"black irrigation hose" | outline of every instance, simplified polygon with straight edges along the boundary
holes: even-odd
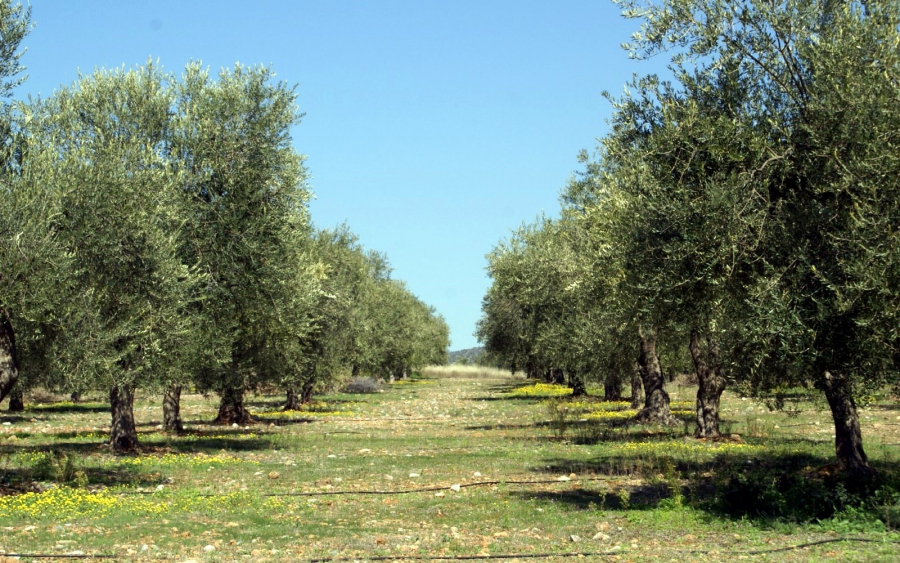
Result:
[[[538,559],[554,557],[582,557],[611,556],[624,554],[629,552],[621,550],[613,550],[605,552],[583,552],[520,554],[472,555],[446,556],[417,556],[413,555],[401,556],[375,556],[362,558],[367,561],[390,561],[399,560],[428,561],[449,560],[454,561],[477,560],[506,559]],[[322,563],[352,561],[359,561],[361,558],[319,558],[304,560],[304,563]]]
[[[38,554],[16,553],[5,553],[0,555],[0,557],[9,558],[48,558],[77,559],[114,559],[121,558],[121,556],[113,554]]]
[[[425,492],[435,492],[452,490],[451,486],[434,486],[411,489],[393,490],[362,490],[293,492],[283,493],[265,493],[258,496],[267,497],[285,497],[318,496],[363,495],[398,495]],[[460,488],[507,484],[515,485],[520,484],[546,484],[573,483],[589,481],[604,481],[609,479],[598,477],[561,480],[559,479],[515,481],[502,480],[492,481],[484,481],[458,484]],[[153,495],[156,491],[140,491],[126,492],[118,492],[119,495]],[[207,493],[197,496],[204,497],[211,497],[220,496],[225,493]]]
[[[266,493],[259,496],[265,497],[288,497],[321,496],[362,495],[398,495],[425,492],[435,492],[452,490],[451,486],[433,486],[413,489],[391,490],[371,490],[327,491],[294,492],[288,493]],[[554,479],[550,480],[510,481],[484,481],[458,484],[459,488],[463,488],[505,484],[551,484],[556,483],[579,482],[575,480],[565,480]],[[607,478],[583,478],[579,481],[603,481]],[[213,497],[221,494],[211,494],[198,495],[204,497]],[[150,492],[140,494],[153,494]]]
[[[364,495],[391,495],[408,494],[422,492],[434,492],[447,490],[451,490],[451,487],[445,486],[434,486],[414,489],[408,489],[389,491],[371,490],[349,491],[321,491],[290,493],[270,493],[262,495],[269,497],[312,496],[324,496],[347,495],[357,494]],[[458,487],[462,488],[506,484],[545,484],[569,482],[572,481],[561,481],[557,479],[551,480],[515,481],[485,481],[459,484]],[[591,480],[602,480],[599,478],[592,478],[588,479],[582,479],[582,481]]]
[[[364,560],[369,561],[392,561],[396,560],[415,561],[458,561],[508,559],[543,559],[557,557],[563,558],[580,557],[602,557],[628,554],[632,551],[619,549],[601,552],[527,553],[443,556],[439,555],[404,555],[357,557],[329,557],[298,560],[304,563],[335,563]],[[740,551],[736,550],[669,550],[673,553],[698,554],[758,555],[791,551],[833,543],[848,542],[869,543],[900,544],[898,540],[881,540],[865,538],[842,537],[815,541],[779,548]],[[114,559],[122,557],[114,554],[46,554],[6,553],[2,557],[37,558],[94,559]],[[171,560],[171,557],[156,557],[151,560]]]
[[[447,560],[454,561],[502,559],[540,559],[556,557],[600,557],[630,554],[629,550],[611,550],[603,552],[577,552],[525,554],[521,553],[509,554],[483,555],[435,556],[404,555],[364,557],[366,561],[388,561],[392,560],[429,561]],[[688,554],[709,554],[713,553],[735,555],[758,555],[790,551],[826,544],[844,542],[900,544],[898,540],[879,540],[864,538],[833,538],[779,548],[743,551],[703,550],[672,550],[670,552]],[[306,563],[335,563],[347,561],[359,561],[359,557],[332,557],[302,560]]]

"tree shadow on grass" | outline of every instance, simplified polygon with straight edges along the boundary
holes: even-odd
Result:
[[[486,402],[496,402],[505,401],[513,403],[524,403],[531,404],[538,403],[547,399],[552,398],[550,397],[518,395],[508,395],[504,396],[481,396],[471,397],[467,399],[471,401]]]
[[[599,491],[579,488],[562,491],[516,492],[512,494],[524,500],[534,500],[545,502],[559,503],[571,508],[579,510],[599,510],[652,509],[658,507],[660,501],[673,497],[669,488],[665,483],[638,485],[614,491]],[[622,494],[622,490],[626,490],[628,494]]]
[[[848,508],[859,511],[874,510],[884,490],[900,492],[900,465],[896,462],[873,462],[879,474],[873,481],[863,482],[841,472],[830,457],[809,453],[785,453],[759,452],[749,455],[724,452],[705,459],[682,459],[662,452],[657,454],[603,456],[592,459],[550,459],[532,471],[543,474],[602,475],[630,480],[628,484],[612,484],[619,489],[612,494],[627,499],[630,507],[646,506],[651,508],[678,492],[679,500],[717,517],[807,521],[830,518],[838,511]],[[531,494],[532,498],[567,502],[580,509],[596,506],[614,507],[615,499],[609,497],[609,491],[600,486],[601,491],[568,491]],[[627,496],[620,492],[627,488]]]
[[[44,420],[42,419],[30,416],[24,416],[16,414],[8,414],[8,411],[4,412],[0,412],[0,423],[4,423],[8,422],[12,425],[22,423],[30,423],[31,419],[40,420]]]
[[[539,421],[541,422],[513,424],[491,424],[472,426],[468,426],[463,429],[467,430],[476,431],[501,430],[519,430],[544,428],[552,426],[552,423],[544,421]]]
[[[151,474],[134,467],[124,465],[105,468],[85,467],[75,462],[73,471],[79,473],[78,479],[83,481],[77,482],[72,478],[65,480],[52,468],[48,470],[38,467],[15,468],[5,470],[0,485],[0,497],[4,494],[19,494],[29,492],[41,492],[57,486],[84,487],[99,487],[134,486],[149,487],[164,482],[159,473]]]
[[[482,390],[495,394],[501,394],[501,396],[492,395],[471,397],[466,400],[472,401],[521,401],[523,400],[536,402],[547,399],[552,397],[538,396],[514,395],[510,394],[517,389],[530,386],[534,384],[521,381],[516,382],[500,383],[492,385]]]
[[[178,435],[166,435],[158,439],[141,439],[141,445],[147,447],[165,448],[173,453],[198,453],[217,454],[222,450],[238,452],[270,450],[273,446],[273,441],[264,434],[236,429],[228,429],[201,430],[189,429]]]
[[[78,457],[85,456],[96,453],[109,452],[106,442],[56,442],[51,445],[14,445],[6,444],[0,445],[0,454],[4,454],[29,453],[34,452],[39,453],[58,452]]]
[[[310,417],[299,417],[297,418],[264,418],[259,421],[267,425],[272,424],[277,427],[304,424],[308,424],[322,421],[318,419]]]
[[[15,494],[29,492],[41,492],[55,486],[83,487],[98,486],[110,487],[123,485],[138,486],[155,485],[160,482],[159,474],[152,475],[143,471],[138,467],[126,463],[106,462],[100,467],[90,465],[84,461],[94,454],[102,453],[109,454],[110,450],[106,444],[60,442],[46,447],[15,447],[5,446],[0,449],[0,454],[32,454],[25,458],[20,466],[9,467],[9,462],[0,475],[0,489],[4,489],[6,494]]]
[[[42,413],[110,413],[110,407],[108,404],[88,403],[76,403],[64,402],[62,403],[56,403],[40,405],[26,405],[25,409],[23,413],[25,416]]]

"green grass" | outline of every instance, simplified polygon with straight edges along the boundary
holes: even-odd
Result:
[[[109,415],[95,405],[37,405],[15,416],[0,413],[0,459],[0,491],[19,493],[0,496],[0,548],[6,552],[112,554],[121,560],[274,561],[340,558],[616,552],[622,561],[719,561],[726,557],[762,561],[894,561],[900,545],[877,542],[900,541],[900,497],[896,496],[900,411],[895,403],[874,403],[862,411],[867,452],[882,476],[880,491],[853,491],[831,472],[833,437],[827,413],[817,401],[795,401],[788,415],[726,393],[722,424],[735,438],[720,442],[701,442],[689,437],[690,425],[670,428],[627,425],[627,405],[567,399],[552,389],[543,394],[523,380],[442,378],[390,385],[383,394],[330,396],[302,411],[279,414],[280,397],[254,397],[249,403],[261,422],[242,428],[208,426],[216,410],[216,400],[188,394],[182,402],[188,433],[178,437],[161,433],[159,397],[144,397],[135,405],[143,451],[137,456],[113,456],[104,444]],[[752,552],[844,537],[873,541],[822,544],[796,550],[758,554]],[[676,412],[693,398],[693,388],[671,388]]]

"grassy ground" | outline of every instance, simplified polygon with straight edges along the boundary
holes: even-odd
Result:
[[[725,394],[723,424],[734,438],[720,442],[698,442],[688,436],[692,388],[672,388],[674,410],[687,421],[682,428],[628,427],[625,404],[567,400],[558,389],[531,385],[523,380],[441,378],[395,384],[378,394],[329,396],[306,412],[278,413],[280,397],[256,397],[250,407],[262,422],[248,427],[215,427],[204,424],[215,416],[215,399],[188,395],[182,402],[188,434],[175,438],[160,432],[161,409],[159,397],[144,398],[135,405],[143,451],[137,457],[113,456],[103,444],[109,417],[103,403],[32,405],[22,414],[0,413],[0,491],[34,491],[0,496],[0,548],[6,553],[109,555],[121,561],[264,561],[357,560],[510,555],[500,559],[560,561],[581,552],[590,560],[633,561],[898,561],[900,555],[900,498],[886,484],[860,508],[854,495],[833,473],[833,436],[823,404],[797,400],[784,412],[771,413],[764,405]],[[900,455],[900,411],[896,404],[874,404],[862,411],[867,452],[883,475],[895,476]],[[775,550],[826,541],[799,549]]]

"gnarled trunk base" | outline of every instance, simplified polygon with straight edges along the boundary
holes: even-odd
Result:
[[[286,402],[283,411],[295,411],[300,410],[301,406],[300,397],[296,389],[292,387],[287,389],[286,396]]]
[[[227,388],[222,393],[218,415],[212,424],[248,424],[254,422],[252,416],[243,404],[244,389],[239,389]]]
[[[717,438],[721,436],[719,428],[719,410],[720,398],[727,384],[722,374],[722,368],[719,362],[717,344],[711,339],[707,338],[707,353],[705,358],[701,348],[699,331],[693,330],[690,337],[689,349],[694,362],[699,385],[696,398],[696,406],[697,426],[694,437],[701,438]]]
[[[639,423],[651,423],[667,425],[675,425],[679,423],[678,419],[671,414],[669,405],[671,400],[664,388],[665,383],[656,350],[655,334],[641,336],[640,345],[639,366],[642,383],[646,394],[644,406],[637,414],[635,420]]]
[[[24,393],[21,388],[15,388],[9,395],[9,412],[20,412],[24,411]]]
[[[869,479],[876,473],[868,464],[868,460],[863,448],[860,423],[850,383],[844,376],[825,372],[823,378],[823,388],[832,413],[835,429],[835,446],[836,456],[843,469],[852,477],[858,479]]]
[[[121,453],[133,452],[139,447],[133,411],[134,393],[134,387],[129,385],[120,385],[111,387],[110,394],[111,418],[110,444],[114,452]]]
[[[182,420],[180,416],[180,399],[182,388],[180,385],[171,385],[165,391],[163,401],[163,419],[164,431],[179,434],[184,431]]]
[[[578,374],[572,373],[569,377],[569,386],[572,390],[572,397],[582,397],[587,396],[586,386],[584,380],[582,376]]]

